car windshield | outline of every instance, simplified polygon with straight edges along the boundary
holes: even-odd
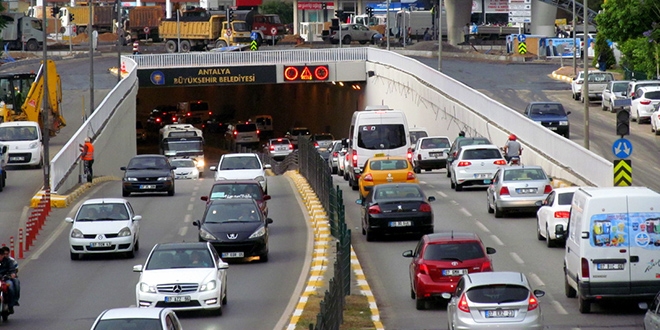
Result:
[[[152,270],[178,268],[213,268],[214,266],[212,257],[210,253],[207,249],[194,249],[173,249],[155,250],[147,262],[145,269],[148,270]]]
[[[393,124],[389,125],[367,125],[359,126],[358,131],[358,147],[372,150],[393,149],[402,147],[407,145],[405,130],[404,125],[398,124]]]
[[[421,149],[433,149],[444,148],[448,148],[450,147],[450,143],[448,139],[444,138],[427,138],[421,141]]]
[[[502,159],[502,154],[498,149],[492,148],[484,148],[482,149],[473,149],[465,150],[463,153],[462,159],[465,160],[492,159]]]
[[[381,170],[386,171],[406,169],[408,168],[408,160],[376,160],[370,161],[369,165],[372,170]]]
[[[220,165],[220,170],[229,170],[252,169],[261,169],[258,158],[255,156],[239,156],[235,157],[227,157],[223,159]]]
[[[419,198],[423,198],[423,195],[419,188],[415,186],[384,186],[375,186],[374,199],[379,200],[410,198],[418,199]]]
[[[83,204],[80,209],[77,215],[76,221],[83,222],[103,221],[126,220],[129,218],[129,213],[126,207],[123,203],[105,203],[101,204]]]
[[[418,139],[425,137],[429,136],[428,135],[425,131],[410,131],[410,137],[411,143],[415,144],[416,143]]]
[[[502,303],[517,302],[526,300],[529,296],[529,291],[525,286],[506,284],[492,284],[488,285],[479,286],[469,289],[466,294],[469,300],[475,303],[497,304]]]
[[[216,199],[239,198],[252,198],[256,200],[263,200],[263,194],[261,188],[259,184],[255,182],[256,183],[243,183],[221,184],[215,184],[212,188],[210,198],[212,200]]]
[[[38,138],[37,127],[26,127],[12,126],[10,127],[0,127],[0,141],[26,141],[37,140]]]
[[[190,167],[194,167],[196,166],[193,160],[189,159],[174,159],[176,160],[171,160],[171,164],[179,168]]]
[[[293,131],[292,129],[291,135],[295,136],[302,135],[309,135],[310,133],[311,132],[307,129],[294,129]]]
[[[482,246],[477,242],[454,242],[447,244],[429,244],[424,251],[423,259],[433,261],[449,260],[454,261],[460,261],[483,258],[485,256]]]
[[[166,138],[162,140],[161,146],[164,152],[169,152],[164,155],[170,155],[181,154],[181,152],[187,152],[191,153],[198,152],[203,152],[203,141],[201,137],[194,137],[190,138]]]
[[[537,105],[532,105],[529,113],[533,116],[545,116],[549,115],[554,116],[567,116],[561,104],[539,104]]]
[[[168,165],[167,166],[167,161],[165,157],[138,157],[131,159],[127,168],[130,170],[135,170],[156,169],[166,169]]]
[[[508,169],[504,171],[504,176],[503,181],[518,181],[541,180],[546,180],[547,177],[542,169],[537,169],[522,168],[518,169]]]
[[[334,138],[332,135],[328,134],[318,134],[320,135],[315,135],[313,139],[317,141],[321,141],[334,140]]]
[[[562,193],[558,194],[558,204],[561,205],[571,205],[573,196],[575,194],[572,192],[568,193]]]
[[[260,220],[259,212],[253,203],[245,203],[241,202],[239,203],[229,203],[211,204],[208,208],[205,215],[204,223],[220,223],[243,222],[259,222]]]
[[[114,319],[100,320],[94,328],[93,330],[157,330],[162,328],[160,319],[132,318],[127,318],[125,319]]]

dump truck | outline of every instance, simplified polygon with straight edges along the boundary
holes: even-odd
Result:
[[[235,13],[237,19],[244,21],[248,24],[250,30],[257,33],[257,40],[258,44],[277,44],[278,41],[282,40],[286,33],[286,29],[278,14],[263,14],[259,13],[255,10],[238,10],[233,12]]]
[[[158,30],[161,19],[165,17],[163,9],[159,6],[137,6],[129,9],[128,14],[128,18],[124,24],[124,29],[126,32],[125,36],[127,40],[151,39],[155,42],[160,42]]]
[[[9,49],[21,50],[25,44],[25,50],[32,51],[38,51],[43,45],[43,29],[42,20],[32,17],[25,16],[23,13],[12,13],[6,12],[1,14],[3,19],[7,23],[0,33],[2,38],[3,46],[7,45]]]
[[[90,19],[89,18],[89,7],[85,6],[77,6],[73,7],[62,7],[60,10],[60,17],[63,28],[67,26],[71,23],[76,26],[76,34],[80,34],[85,33],[88,27]],[[114,32],[113,25],[117,18],[117,16],[113,6],[94,6],[92,11],[93,17],[93,24],[95,27],[99,34],[110,32],[110,33]],[[69,14],[73,14],[73,21],[69,21]]]
[[[159,34],[159,39],[165,40],[165,47],[167,52],[171,53],[178,52],[188,52],[194,50],[205,50],[230,46],[235,46],[243,44],[248,45],[251,41],[251,35],[246,23],[243,21],[235,21],[231,22],[231,29],[228,29],[228,25],[223,15],[213,15],[206,17],[179,17],[178,23],[176,18],[161,20],[158,30]],[[178,40],[180,40],[180,47],[177,47]]]

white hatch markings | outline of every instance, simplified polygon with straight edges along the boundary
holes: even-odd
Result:
[[[516,253],[514,252],[509,253],[514,260],[515,261],[520,264],[524,264],[524,260]]]
[[[477,226],[478,227],[483,231],[487,233],[490,233],[490,231],[484,224],[477,220],[475,221]]]
[[[425,184],[428,182],[420,180],[419,183],[421,184]]]
[[[194,197],[196,196],[198,192],[197,191],[193,191],[192,194],[193,198]],[[195,188],[197,188],[196,186]]]
[[[490,235],[491,239],[498,245],[504,246],[504,243],[495,235]]]
[[[536,283],[536,286],[545,286],[544,282],[542,281],[538,275],[534,273],[530,273],[529,276],[529,277],[532,281]]]
[[[191,211],[193,208],[194,207],[193,204],[189,204],[187,208],[188,211]]]
[[[430,188],[434,188],[434,186],[430,184],[426,185]]]
[[[450,202],[455,205],[458,206],[459,204],[457,201],[453,200],[450,201]]]
[[[440,191],[436,191],[437,194],[444,198],[447,198],[447,194],[444,193]]]
[[[184,219],[184,223],[190,223],[192,220],[192,215],[190,214],[186,214],[188,215],[185,215]]]
[[[463,213],[468,217],[472,217],[471,213],[466,209],[463,206],[462,208],[461,206],[460,211]]]
[[[185,236],[188,230],[188,229],[187,225],[186,227],[180,227],[179,230],[179,235],[181,236]]]
[[[551,303],[557,312],[558,314],[567,315],[568,313],[561,304],[561,303],[555,300],[553,300],[549,303]],[[578,330],[581,328],[571,328],[574,329]]]

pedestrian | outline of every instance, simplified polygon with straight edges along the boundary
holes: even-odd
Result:
[[[601,71],[606,71],[607,67],[607,55],[604,53],[606,52],[600,51],[597,60],[600,72]]]
[[[93,179],[93,174],[94,152],[94,146],[91,141],[91,138],[87,137],[85,139],[85,143],[82,147],[82,153],[81,158],[84,162],[84,165],[87,170],[87,182],[91,183]]]
[[[468,44],[469,43],[470,33],[470,26],[467,22],[463,28],[464,40],[464,44]]]

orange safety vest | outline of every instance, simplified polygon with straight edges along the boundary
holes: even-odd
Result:
[[[93,160],[94,158],[94,147],[92,143],[90,142],[85,142],[84,148],[83,151],[82,159],[86,161]]]

